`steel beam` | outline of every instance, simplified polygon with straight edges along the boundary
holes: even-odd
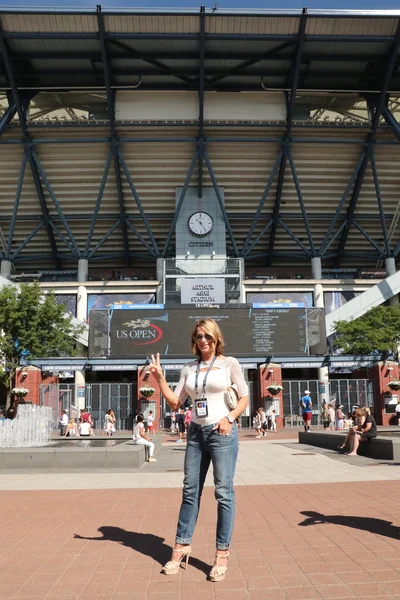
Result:
[[[232,244],[234,255],[235,257],[239,257],[239,253],[231,226],[227,215],[222,197],[220,193],[217,181],[215,177],[209,157],[207,150],[204,153],[204,158],[206,162],[207,167],[213,186],[220,208],[222,216],[224,220],[227,231]]]
[[[279,222],[279,223],[285,230],[290,236],[302,249],[308,256],[312,257],[312,256],[309,250],[301,241],[291,230],[284,222],[280,217]]]
[[[400,140],[400,125],[388,107],[384,107],[382,111],[382,115],[388,125],[389,126],[399,142]]]
[[[343,227],[336,258],[336,265],[339,266],[341,262],[350,228],[354,222],[355,214],[357,203],[368,165],[372,147],[371,144],[363,154],[363,157],[361,165],[358,171],[351,198],[347,211],[346,221],[346,227]]]
[[[275,162],[269,178],[263,193],[257,210],[253,220],[243,247],[241,254],[243,256],[247,256],[248,252],[249,252],[248,247],[250,243],[252,235],[260,217],[266,200],[269,192],[271,188],[277,172],[282,156],[282,152],[280,152]],[[251,248],[254,247],[252,243]]]
[[[337,208],[334,216],[332,220],[318,252],[318,255],[322,257],[324,254],[328,245],[329,238],[334,228],[349,194],[351,189],[352,189],[361,167],[365,158],[367,151],[364,151],[361,155],[359,159],[357,164],[354,169],[350,180],[347,185],[344,193],[341,199]]]
[[[400,252],[400,242],[398,242],[395,247],[393,251],[393,255],[396,259]]]
[[[159,250],[155,239],[148,220],[143,208],[138,194],[127,165],[124,158],[119,149],[118,152],[119,161],[127,179],[132,194],[134,198],[140,214],[144,223],[156,256],[159,257]]]
[[[92,257],[96,252],[107,240],[112,234],[117,227],[121,224],[119,218],[106,233],[96,245],[89,254],[88,257],[90,260]]]
[[[293,118],[293,113],[300,71],[302,52],[305,40],[305,34],[307,19],[306,9],[304,9],[300,20],[300,24],[298,36],[297,50],[293,67],[293,72],[291,90],[287,105],[287,117],[286,130],[283,150],[279,172],[273,214],[273,222],[270,237],[268,255],[272,256],[279,220],[280,206],[284,182],[287,158],[288,156]]]
[[[60,268],[61,264],[57,256],[57,250],[52,229],[49,222],[50,219],[45,199],[38,174],[33,157],[26,119],[26,109],[29,102],[25,105],[21,101],[16,83],[14,65],[5,40],[3,30],[0,23],[0,48],[5,69],[11,89],[13,101],[17,109],[22,135],[22,141],[32,174],[42,213],[42,215],[53,257],[57,268]],[[26,98],[32,98],[32,91]]]
[[[5,111],[0,120],[0,135],[1,137],[11,122],[17,112],[17,107],[14,101],[11,105],[9,101],[9,105],[8,107]]]
[[[52,187],[42,166],[35,152],[33,150],[32,156],[37,169],[46,187],[49,194],[58,213],[66,231],[69,237],[77,258],[79,257],[80,253],[79,249],[77,245],[73,234],[70,228],[67,220],[64,215],[64,214]]]
[[[348,211],[348,226],[343,230],[335,263],[339,266],[344,252],[345,246],[351,225],[354,224],[354,217],[357,203],[370,157],[371,157],[378,127],[381,115],[387,101],[387,94],[393,74],[400,48],[400,21],[399,19],[396,33],[389,52],[386,59],[386,66],[378,102],[376,105],[372,120],[371,131],[368,135],[367,142],[367,151],[356,181]],[[380,193],[379,183],[377,179],[376,165],[375,164],[376,180],[374,174],[374,180],[376,189],[378,206],[381,214],[383,208]],[[382,226],[386,231],[386,224],[381,215]],[[384,239],[387,238],[387,231],[384,235]],[[386,256],[390,256],[390,250],[388,246],[389,254]],[[370,108],[372,103],[370,100]]]
[[[142,236],[130,222],[127,218],[126,222],[127,226],[138,238],[141,242],[148,250],[152,256],[156,257],[154,250],[147,242]]]
[[[85,249],[83,254],[83,258],[87,258],[89,253],[91,241],[97,220],[104,191],[110,167],[113,157],[112,151],[110,150],[107,158],[104,170],[102,179],[96,201],[96,204],[93,213],[86,244]]]
[[[40,230],[44,224],[42,220],[35,228],[25,239],[15,251],[12,255],[10,260],[13,262],[18,255],[26,246]]]
[[[129,245],[126,221],[126,215],[122,187],[119,159],[119,143],[117,139],[117,135],[115,123],[115,97],[111,87],[112,79],[111,69],[108,58],[105,37],[106,37],[103,18],[100,5],[97,5],[96,13],[97,17],[100,45],[103,67],[104,80],[106,89],[107,101],[107,107],[111,133],[111,150],[113,159],[120,213],[120,219],[123,238],[123,243],[125,255],[125,264],[129,266]]]
[[[200,51],[199,62],[199,122],[198,165],[198,198],[202,198],[203,192],[203,167],[204,137],[204,102],[205,80],[205,38],[204,40],[205,32],[205,7],[201,5],[200,12],[200,32],[199,47]]]
[[[162,257],[166,257],[170,242],[173,235],[178,218],[182,207],[187,190],[189,186],[198,157],[198,150],[196,150],[194,154],[188,171],[186,177],[185,182],[180,195],[178,203],[176,207],[174,215],[164,247],[162,254]]]
[[[18,181],[16,193],[13,210],[9,231],[8,240],[5,257],[8,261],[10,258],[13,239],[18,212],[20,198],[26,169],[27,157],[25,151],[22,156],[21,164]]]
[[[378,246],[365,230],[358,224],[356,220],[353,220],[353,224],[356,228],[367,240],[378,252],[381,258],[384,258],[384,255],[381,250]]]
[[[191,78],[181,74],[177,73],[172,69],[166,65],[162,62],[156,59],[144,57],[141,53],[119,41],[114,39],[110,39],[110,44],[122,49],[128,53],[133,57],[141,60],[151,65],[157,69],[164,74],[170,75],[179,79],[190,85],[191,87],[196,83]],[[118,59],[118,55],[115,57]]]
[[[295,40],[287,41],[268,51],[261,55],[254,57],[250,58],[231,69],[226,74],[214,76],[206,81],[211,85],[226,78],[244,71],[247,68],[257,63],[271,58],[274,58],[281,53],[280,52],[288,47],[290,47],[296,43]],[[285,57],[286,60],[291,59],[291,57]],[[253,73],[249,74],[253,76]]]
[[[254,247],[263,236],[266,233],[273,223],[273,219],[271,218],[267,224],[256,238],[247,249],[246,254],[245,252],[244,257],[248,257]],[[268,255],[268,253],[265,254]]]
[[[315,256],[315,249],[311,230],[303,196],[302,197],[302,193],[295,166],[291,149],[290,150],[290,146],[288,152],[288,157],[292,173],[301,210],[306,230],[312,256]]]
[[[385,252],[384,257],[391,257],[389,237],[387,228],[386,224],[386,220],[381,193],[378,174],[377,170],[374,150],[372,148],[370,159],[376,193],[381,224],[384,243]]]

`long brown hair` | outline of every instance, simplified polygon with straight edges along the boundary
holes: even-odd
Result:
[[[200,328],[208,335],[212,336],[213,340],[214,350],[216,356],[219,356],[223,354],[224,346],[224,341],[222,333],[217,323],[212,319],[200,319],[196,324],[192,332],[191,337],[191,348],[193,353],[201,359],[201,352],[199,349],[195,338],[197,333],[197,329]]]

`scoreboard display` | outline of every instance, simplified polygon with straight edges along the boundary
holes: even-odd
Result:
[[[197,321],[203,318],[212,318],[219,324],[225,341],[224,355],[263,357],[277,355],[306,355],[311,353],[324,354],[326,350],[325,321],[324,311],[320,309],[292,308],[254,308],[249,305],[221,305],[216,308],[208,307],[196,308],[192,305],[167,308],[152,308],[149,304],[144,310],[138,305],[136,309],[120,310],[110,310],[106,318],[102,318],[103,328],[108,331],[99,332],[98,323],[99,319],[93,318],[96,311],[91,312],[90,324],[97,322],[96,332],[91,327],[89,336],[106,334],[109,341],[107,353],[108,358],[130,358],[141,357],[159,352],[163,357],[186,357],[191,355],[191,333]],[[95,349],[97,344],[89,339],[90,346]]]

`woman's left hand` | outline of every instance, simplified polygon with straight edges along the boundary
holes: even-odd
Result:
[[[214,427],[213,430],[217,430],[220,435],[227,436],[231,434],[232,430],[232,425],[225,416],[224,418],[219,421]]]

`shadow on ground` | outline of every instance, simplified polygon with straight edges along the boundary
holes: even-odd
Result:
[[[85,537],[75,533],[74,538],[77,539],[97,541],[111,541],[121,544],[146,556],[150,557],[161,565],[164,565],[171,557],[172,548],[168,545],[164,543],[165,539],[152,534],[140,533],[125,530],[118,527],[104,526],[97,529],[103,537]],[[210,571],[210,566],[201,560],[191,556],[190,561],[191,566],[206,574]]]
[[[383,536],[398,540],[400,537],[400,527],[395,525],[391,522],[381,519],[357,516],[327,515],[312,511],[305,511],[300,513],[307,517],[305,520],[299,523],[300,526],[307,526],[323,524],[331,524],[349,527],[360,530],[366,531]]]

